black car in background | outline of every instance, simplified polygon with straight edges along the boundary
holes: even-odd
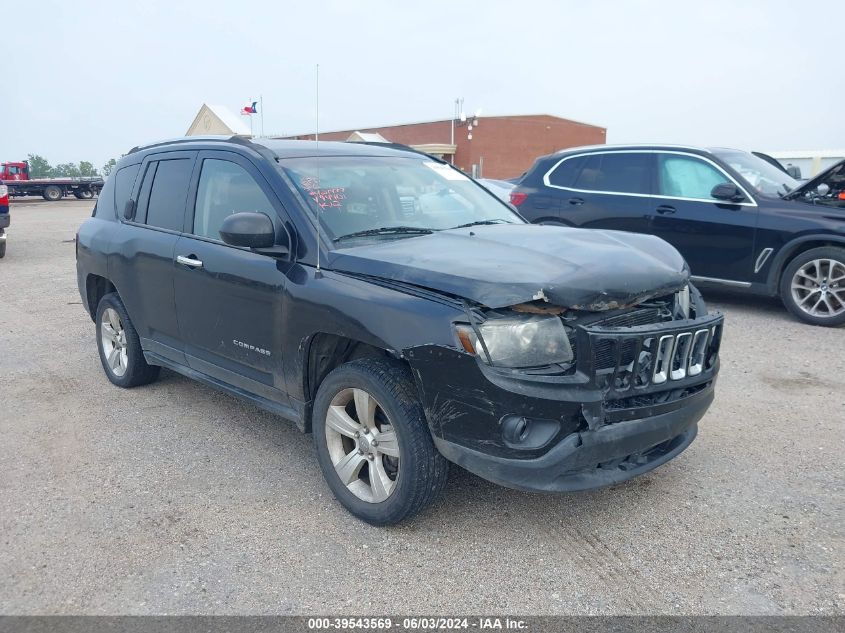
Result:
[[[525,218],[534,223],[620,230],[657,235],[676,247],[689,264],[694,280],[700,285],[716,285],[771,296],[779,295],[788,309],[806,323],[831,326],[845,323],[845,161],[803,184],[756,155],[733,149],[651,145],[647,146],[596,146],[570,149],[539,158],[511,193],[511,201]]]
[[[709,314],[678,251],[654,236],[529,225],[501,200],[446,163],[418,153],[354,143],[191,138],[133,149],[118,163],[77,236],[77,273],[81,298],[96,327],[96,340],[104,373],[115,386],[132,387],[152,382],[162,366],[229,392],[292,421],[314,437],[318,462],[334,495],[354,515],[376,524],[395,523],[422,509],[444,487],[449,460],[491,481],[523,490],[566,491],[609,485],[651,470],[680,454],[695,438],[698,424],[714,397],[723,316]]]

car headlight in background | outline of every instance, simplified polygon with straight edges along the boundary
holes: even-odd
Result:
[[[533,367],[568,362],[574,358],[566,330],[560,318],[537,315],[515,318],[492,318],[479,324],[477,329],[482,341],[478,341],[478,336],[473,328],[467,325],[456,325],[458,337],[464,349],[468,352],[476,355],[485,362],[495,366],[515,368],[520,367]]]

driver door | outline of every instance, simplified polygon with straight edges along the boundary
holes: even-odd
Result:
[[[188,203],[184,233],[176,244],[174,284],[178,322],[189,366],[209,376],[282,404],[288,403],[282,369],[282,318],[285,277],[273,257],[223,243],[219,231],[222,221],[231,214],[242,211],[257,211],[267,214],[279,230],[284,212],[272,189],[248,159],[234,153],[221,151],[204,151],[199,155]]]

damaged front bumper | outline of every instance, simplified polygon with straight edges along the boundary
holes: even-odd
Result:
[[[577,362],[572,372],[502,370],[485,365],[466,352],[438,346],[420,346],[407,351],[437,448],[447,459],[488,480],[512,488],[553,492],[580,490],[610,485],[640,475],[674,458],[695,439],[698,422],[713,400],[723,319],[718,313],[699,318],[631,327],[575,326]]]

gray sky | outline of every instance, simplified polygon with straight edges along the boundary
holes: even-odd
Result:
[[[4,71],[0,92],[0,160],[21,160],[29,153],[40,153],[53,163],[91,159],[97,166],[142,142],[183,135],[203,102],[224,104],[235,111],[263,93],[266,133],[310,133],[314,124],[314,66],[320,63],[320,128],[326,131],[451,117],[455,97],[464,97],[467,112],[482,107],[484,115],[547,113],[608,127],[608,142],[673,142],[767,150],[845,148],[845,76],[842,71],[843,38],[836,33],[845,21],[845,2],[838,0],[699,2],[629,0],[614,2],[544,1],[423,1],[191,2],[147,0],[139,2],[39,1],[4,3],[1,47]]]

